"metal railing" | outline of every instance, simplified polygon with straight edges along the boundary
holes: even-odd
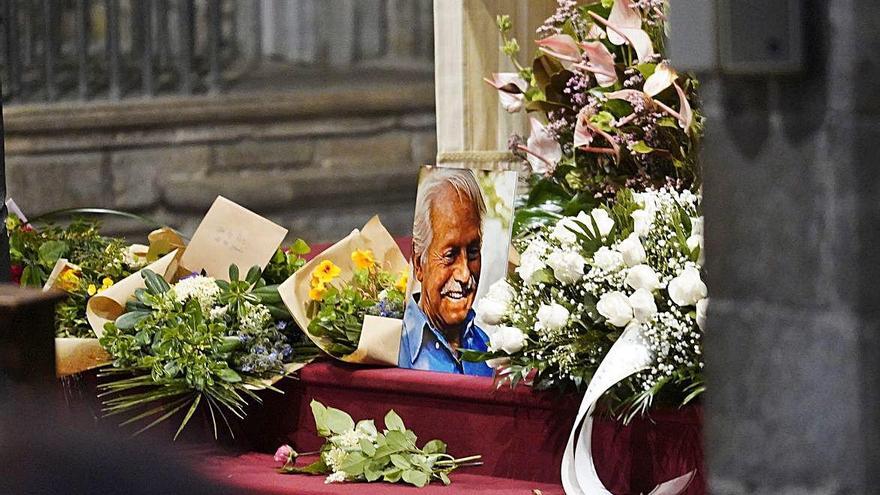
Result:
[[[351,56],[341,62],[355,65],[367,58],[402,57],[428,64],[432,58],[431,0],[341,0],[348,11],[330,3],[338,0],[2,0],[0,10],[0,72],[4,101],[10,103],[52,102],[62,100],[115,100],[170,95],[214,94],[222,92],[238,79],[245,78],[263,60],[285,58],[292,64],[323,64],[323,53],[295,48],[279,58],[277,46],[286,46],[279,36],[293,37],[312,47],[325,47],[329,43],[322,32],[327,16],[340,15],[336,32],[349,31],[340,38],[349,40]],[[274,12],[311,13],[310,19],[298,18],[295,27],[290,25],[291,19],[276,19]],[[368,27],[376,33],[367,33],[375,46],[365,55],[360,38]],[[372,16],[375,25],[365,27],[361,14],[366,12]],[[411,38],[403,50],[399,48],[401,32]],[[403,4],[409,18],[399,17]],[[302,60],[304,53],[313,60]]]

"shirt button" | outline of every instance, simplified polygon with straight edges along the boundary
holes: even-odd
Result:
[[[435,342],[435,349],[439,350],[440,349],[440,345],[439,342]]]

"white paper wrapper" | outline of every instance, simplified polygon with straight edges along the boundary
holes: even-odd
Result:
[[[280,285],[279,290],[282,299],[297,323],[317,346],[326,352],[330,344],[327,339],[313,335],[308,330],[311,319],[308,314],[311,274],[315,267],[325,260],[329,260],[342,269],[338,283],[346,283],[353,277],[354,269],[350,255],[356,250],[372,250],[377,264],[392,272],[403,272],[408,270],[407,261],[393,238],[375,215],[361,230],[356,230],[317,256]],[[397,366],[400,341],[402,329],[402,320],[372,316],[367,316],[364,321],[360,339],[356,351],[339,359],[345,362]]]

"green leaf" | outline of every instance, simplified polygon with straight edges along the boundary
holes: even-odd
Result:
[[[442,440],[436,439],[428,442],[422,449],[425,454],[446,453],[447,446]]]
[[[451,481],[448,476],[447,473],[441,471],[441,472],[438,473],[438,475],[443,484],[447,486],[451,484]]]
[[[261,270],[259,266],[255,265],[251,267],[246,275],[245,281],[250,285],[254,285],[259,279],[261,274]]]
[[[229,268],[228,275],[229,273],[229,279],[232,283],[239,280],[239,269],[237,265],[235,264],[231,264]]]
[[[386,415],[384,419],[385,425],[388,430],[393,431],[398,431],[402,432],[406,429],[404,424],[402,420],[398,414],[392,409]]]
[[[402,477],[404,481],[420,488],[426,486],[429,480],[429,476],[425,473],[421,471],[415,470],[407,470],[403,472]]]
[[[151,315],[151,312],[139,311],[133,311],[122,315],[116,319],[115,324],[118,329],[125,330],[133,329],[138,323]]]
[[[355,425],[353,419],[345,412],[339,409],[328,407],[326,410],[326,424],[332,433],[339,434],[352,430]]]
[[[311,250],[310,246],[302,239],[297,239],[289,248],[289,252],[299,256],[303,255],[308,254]]]
[[[280,471],[285,474],[312,474],[316,475],[321,474],[326,474],[330,473],[330,469],[323,460],[320,456],[318,460],[304,467],[286,466]]]
[[[321,403],[313,399],[310,404],[315,421],[318,434],[323,437],[328,437],[331,435],[331,431],[327,426],[327,408]]]
[[[40,263],[47,267],[53,267],[59,259],[66,254],[68,250],[68,244],[63,241],[57,240],[51,240],[43,243],[38,249],[38,255]]]
[[[242,378],[237,372],[232,369],[227,367],[228,368],[222,368],[217,372],[217,376],[223,380],[230,383],[234,383],[241,382]]]
[[[390,456],[392,464],[401,469],[405,470],[412,469],[412,464],[402,455],[398,454],[394,454]]]
[[[371,436],[375,436],[379,434],[373,420],[362,420],[357,422],[356,429],[359,431],[365,432]]]
[[[366,456],[371,457],[375,455],[376,451],[376,447],[372,443],[372,442],[364,438],[359,439],[359,443],[361,450]]]
[[[377,480],[382,477],[383,473],[381,466],[377,467],[374,462],[370,462],[365,466],[364,471],[364,476],[368,482],[372,482]]]
[[[23,270],[20,283],[21,287],[41,287],[44,283],[41,276],[40,269],[30,265],[26,265]]]
[[[634,153],[643,154],[648,154],[654,151],[654,148],[650,147],[644,141],[640,140],[631,145],[630,148]]]
[[[389,431],[386,435],[386,441],[388,446],[395,451],[399,451],[408,450],[409,443],[406,437],[402,432],[394,430],[395,431]]]
[[[649,78],[655,72],[656,68],[656,64],[652,63],[643,63],[637,65],[637,69],[645,79]]]
[[[349,453],[345,458],[345,460],[338,469],[351,476],[359,476],[363,474],[366,467],[370,460],[361,453],[356,451]]]
[[[383,480],[387,482],[394,483],[398,482],[401,478],[402,472],[403,471],[396,467],[391,469],[385,470],[383,473]]]

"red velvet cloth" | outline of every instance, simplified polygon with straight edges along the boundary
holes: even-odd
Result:
[[[317,450],[323,442],[316,434],[309,404],[312,399],[349,412],[355,419],[376,418],[379,425],[388,409],[397,410],[422,443],[437,437],[448,443],[451,455],[459,457],[475,454],[483,454],[483,466],[466,468],[456,473],[502,478],[559,485],[561,457],[579,404],[579,397],[536,392],[527,387],[497,389],[491,379],[450,374],[391,368],[358,367],[330,360],[311,364],[301,371],[299,380],[287,381],[283,386],[285,396],[265,395],[264,407],[252,409],[246,423],[252,448],[268,453],[284,442],[301,451]],[[597,469],[606,486],[617,495],[647,493],[656,485],[697,468],[697,480],[686,493],[692,495],[705,494],[702,468],[701,411],[697,406],[677,411],[655,411],[650,418],[637,419],[627,426],[600,417],[595,424],[593,438]]]

